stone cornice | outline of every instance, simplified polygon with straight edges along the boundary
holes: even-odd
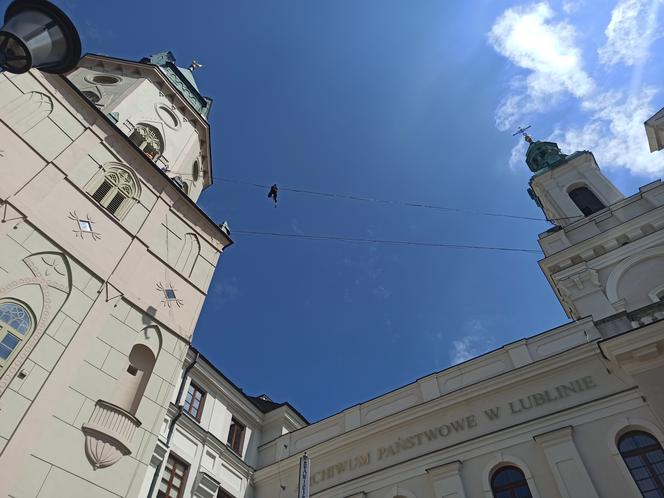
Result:
[[[664,225],[664,206],[653,207],[650,211],[649,211],[632,218],[602,232],[547,256],[540,261],[540,266],[545,270],[559,265],[562,269],[570,268],[566,261],[571,261],[572,257],[582,254],[598,246],[606,247],[607,252],[600,256],[593,257],[597,264],[601,264],[611,260],[612,256],[620,246],[614,241],[617,235],[639,230],[642,225],[651,223],[660,219]],[[644,243],[642,239],[649,239],[648,235],[641,233],[641,237],[637,240],[631,240],[629,245],[640,243]]]
[[[613,363],[619,365],[630,375],[638,374],[664,364],[664,337],[661,332],[664,331],[664,321],[659,321],[599,342],[599,347],[606,358]]]
[[[536,362],[500,374],[496,376],[459,389],[434,399],[406,409],[402,411],[351,430],[312,445],[307,448],[301,448],[298,452],[278,461],[278,468],[284,469],[296,466],[300,453],[306,449],[312,458],[338,449],[357,440],[368,438],[378,433],[393,430],[403,424],[423,416],[461,404],[494,392],[502,387],[524,383],[533,380],[550,377],[554,371],[564,371],[574,364],[582,364],[594,357],[601,358],[597,345],[592,342]],[[257,470],[256,476],[261,478],[270,473],[270,468],[275,466],[275,462],[270,465]]]

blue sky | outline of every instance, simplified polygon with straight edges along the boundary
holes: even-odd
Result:
[[[528,178],[523,143],[510,134],[518,125],[531,124],[534,138],[558,140],[564,152],[592,150],[604,171],[627,195],[662,175],[664,155],[648,153],[642,121],[664,105],[662,71],[664,2],[657,0],[506,2],[475,0],[469,2],[380,0],[209,2],[115,2],[112,8],[78,0],[56,2],[70,13],[81,33],[85,51],[132,59],[171,49],[183,66],[194,58],[205,65],[196,74],[200,89],[214,99],[211,119],[215,175],[265,184],[536,217],[542,214],[526,194]],[[288,239],[234,234],[235,244],[222,256],[193,343],[248,394],[266,393],[277,401],[287,400],[313,421],[511,341],[556,327],[567,320],[532,254]],[[548,223],[473,215],[281,192],[278,210],[273,208],[262,189],[217,180],[201,199],[201,205],[216,221],[228,220],[232,229],[532,248],[537,248],[537,235],[549,227]]]

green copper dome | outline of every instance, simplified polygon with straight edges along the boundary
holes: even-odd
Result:
[[[526,162],[529,168],[532,172],[537,173],[557,166],[567,159],[566,155],[561,153],[560,149],[556,143],[552,142],[535,141],[530,143],[526,156]]]

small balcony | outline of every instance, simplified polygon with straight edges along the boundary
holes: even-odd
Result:
[[[87,457],[95,470],[111,466],[124,456],[131,454],[130,448],[136,429],[142,424],[135,416],[123,409],[106,401],[98,400],[88,423],[83,424],[82,430],[85,435],[85,448]]]

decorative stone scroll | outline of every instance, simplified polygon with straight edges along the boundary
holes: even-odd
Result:
[[[114,464],[123,456],[131,454],[130,446],[137,428],[142,424],[137,418],[122,408],[102,400],[98,400],[88,423],[83,424],[82,430],[85,435],[85,449],[87,457],[95,470],[108,467]]]

